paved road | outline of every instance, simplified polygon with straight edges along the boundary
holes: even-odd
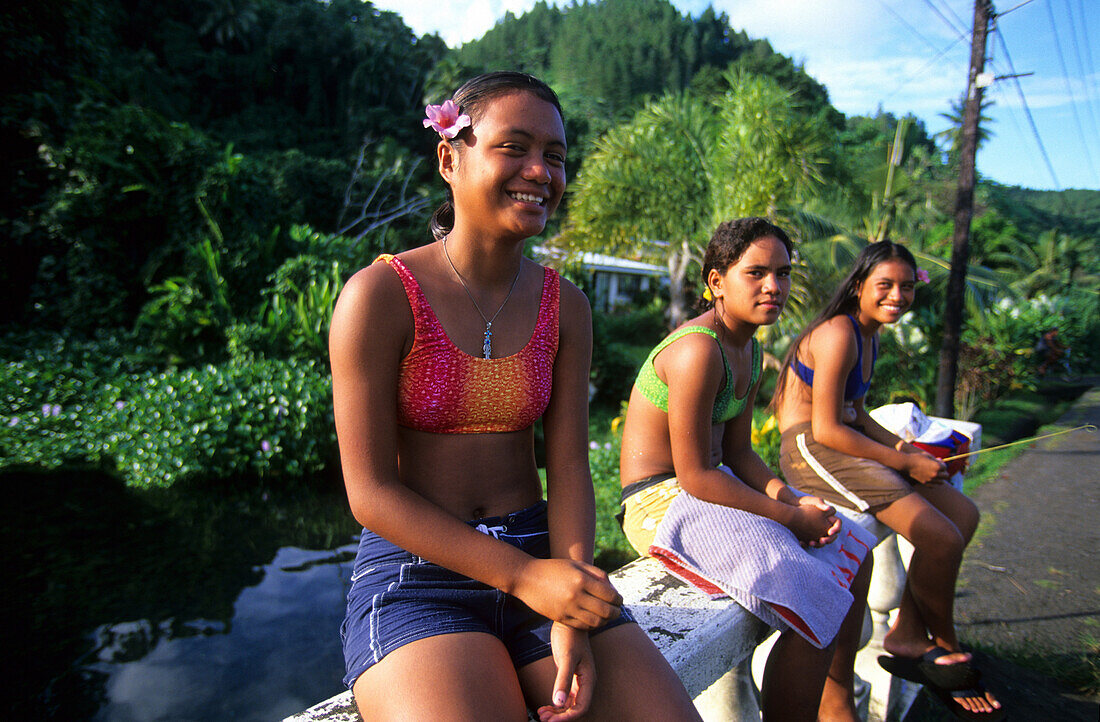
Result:
[[[984,515],[977,537],[965,553],[956,600],[956,621],[963,644],[979,645],[994,657],[979,655],[989,683],[1009,709],[1011,720],[1100,720],[1100,697],[1085,698],[1043,676],[1005,662],[1004,652],[1037,654],[1047,659],[1076,659],[1091,651],[1093,665],[1100,665],[1100,478],[1100,432],[1080,431],[1041,441],[1002,468],[999,477],[982,485],[972,495]],[[1100,424],[1100,386],[1093,385],[1058,422],[1063,425]],[[911,719],[950,719],[937,704],[922,699]]]

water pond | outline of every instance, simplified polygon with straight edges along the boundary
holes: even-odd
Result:
[[[248,484],[166,491],[133,491],[102,475],[6,474],[0,477],[10,501],[0,513],[0,530],[9,561],[13,561],[13,585],[3,599],[0,626],[3,649],[13,651],[13,692],[6,700],[10,719],[129,720],[278,720],[342,690],[343,666],[338,633],[358,532],[339,490],[279,489]]]

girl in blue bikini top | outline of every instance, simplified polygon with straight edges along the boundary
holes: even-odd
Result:
[[[874,366],[877,361],[879,345],[877,335],[873,337],[871,371],[867,379],[863,381],[863,342],[859,324],[851,314],[845,314],[852,324],[857,344],[857,355],[856,362],[846,379],[844,390],[844,402],[851,402],[864,397],[870,387],[874,372]],[[814,370],[798,360],[797,356],[792,356],[789,366],[799,378],[809,386],[813,386]]]

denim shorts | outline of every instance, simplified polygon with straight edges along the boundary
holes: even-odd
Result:
[[[499,590],[419,558],[364,528],[361,538],[347,598],[347,611],[341,630],[346,667],[344,683],[350,689],[361,674],[395,649],[421,639],[450,633],[483,632],[501,639],[517,669],[551,654],[550,640],[551,621],[531,610],[521,601]],[[537,558],[549,558],[549,537],[545,500],[529,508],[506,515],[467,522],[472,526]],[[634,621],[625,608],[620,616],[591,634]]]

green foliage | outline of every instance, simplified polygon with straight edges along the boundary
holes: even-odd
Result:
[[[781,207],[800,201],[817,185],[823,181],[824,150],[832,141],[830,129],[816,116],[807,115],[797,103],[793,93],[783,89],[772,79],[733,70],[726,75],[731,89],[715,101],[718,111],[717,155],[712,165],[715,181],[715,210],[719,219],[754,215],[775,218]]]
[[[24,228],[28,237],[44,236],[28,296],[35,304],[34,321],[49,326],[82,329],[130,325],[148,298],[147,289],[183,279],[193,282],[208,272],[208,258],[194,249],[208,242],[218,254],[227,304],[236,305],[255,299],[264,280],[288,254],[290,242],[284,230],[296,220],[330,215],[326,222],[330,227],[337,219],[332,207],[341,194],[335,185],[347,178],[348,165],[290,152],[259,158],[234,153],[231,145],[219,151],[205,136],[184,124],[170,123],[152,111],[133,106],[122,106],[103,112],[96,120],[79,124],[65,146],[44,146],[44,156],[65,181],[51,190],[44,208]]]
[[[1089,348],[1088,343],[1096,341],[1097,303],[1094,297],[1052,297],[1040,296],[1029,300],[1003,299],[969,324],[963,335],[955,402],[961,418],[969,418],[978,408],[987,406],[1007,390],[1035,387],[1037,360],[1033,358],[1034,348],[1043,332],[1058,327],[1061,342],[1080,351]]]
[[[121,325],[132,319],[140,305],[144,285],[154,278],[159,268],[184,246],[187,231],[202,222],[188,191],[197,187],[215,152],[207,139],[185,125],[170,123],[157,114],[134,106],[121,106],[108,111],[94,121],[79,123],[65,145],[45,150],[50,165],[65,179],[52,189],[37,224],[50,238],[41,259],[32,298],[39,303],[38,319],[56,327],[65,324],[86,328]]]
[[[731,42],[727,18],[707,11],[697,21],[682,15],[668,0],[607,0],[557,8],[540,1],[520,18],[509,13],[480,39],[463,45],[457,55],[465,65],[490,69],[508,68],[527,71],[574,90],[578,95],[601,99],[614,116],[641,96],[685,88],[704,62],[724,67],[735,55],[738,46]]]
[[[556,8],[541,1],[519,18],[510,12],[481,38],[465,44],[454,53],[456,66],[468,68],[525,70],[546,80],[559,92],[566,112],[567,133],[571,147],[587,152],[596,138],[630,115],[637,104],[649,98],[691,88],[700,95],[722,94],[729,88],[719,73],[736,61],[739,68],[772,77],[809,107],[812,114],[822,113],[835,126],[841,116],[828,105],[827,91],[788,58],[775,53],[766,41],[754,41],[730,28],[728,16],[708,7],[697,17],[682,15],[669,0],[605,0]]]
[[[644,243],[654,240],[668,241],[678,246],[682,241],[696,247],[709,237],[714,216],[714,204],[709,153],[715,132],[713,110],[707,102],[689,94],[666,95],[643,108],[630,122],[613,128],[599,140],[574,184],[570,209],[570,223],[577,235],[568,239],[574,246],[602,248],[620,252],[653,250]]]
[[[637,553],[630,545],[622,531],[616,517],[620,507],[621,489],[619,462],[621,450],[621,434],[603,430],[596,430],[590,443],[589,460],[593,481],[596,505],[595,563],[602,568],[609,571],[617,568],[637,557]]]
[[[780,474],[779,462],[781,443],[781,437],[775,417],[763,409],[754,407],[750,435],[750,439],[753,449],[765,464],[776,474]]]
[[[990,203],[1017,225],[1025,236],[1034,236],[1053,227],[1066,234],[1096,237],[1100,232],[1100,190],[1069,189],[1062,191],[1048,191],[1027,189],[1016,186],[1006,186],[986,182]]]
[[[800,199],[821,177],[822,152],[830,132],[819,120],[802,115],[789,93],[767,78],[731,72],[725,77],[730,89],[720,96],[701,98],[689,92],[665,95],[641,109],[630,122],[613,128],[597,141],[574,185],[569,223],[557,242],[573,250],[594,250],[642,255],[647,260],[667,263],[670,269],[671,325],[686,319],[685,288],[688,269],[697,262],[716,224],[724,219],[748,215],[776,216],[780,207]]]
[[[995,250],[989,254],[991,260],[1001,265],[1003,274],[1010,279],[1010,287],[1025,298],[1043,294],[1063,294],[1078,290],[1100,290],[1100,262],[1095,254],[1095,238],[1069,236],[1060,233],[1055,229],[1050,229],[1029,242],[1018,234],[998,239],[999,243]]]
[[[419,137],[415,121],[427,71],[446,49],[437,37],[416,38],[396,13],[378,10],[362,0],[252,0],[193,3],[171,0],[153,6],[113,0],[105,3],[112,11],[107,35],[113,42],[106,81],[108,91],[177,120],[187,122],[250,152],[297,148],[308,154],[332,158],[347,158],[365,135],[398,137],[411,146]]]
[[[344,283],[339,262],[325,262],[313,256],[300,255],[287,260],[269,279],[273,284],[265,291],[265,299],[258,312],[258,325],[264,341],[263,351],[273,355],[327,359],[328,331],[338,295]]]
[[[366,242],[356,245],[343,237],[320,233],[306,226],[296,226],[291,233],[291,240],[302,253],[289,257],[266,279],[268,285],[252,299],[232,303],[226,293],[227,281],[221,272],[222,258],[207,238],[195,245],[193,252],[203,263],[205,271],[196,278],[176,277],[151,289],[153,297],[143,310],[138,324],[159,352],[174,363],[192,363],[225,357],[250,358],[256,355],[326,360],[328,330],[335,304],[347,272],[339,259],[350,259],[355,269],[372,243]],[[211,232],[220,237],[217,224],[211,223]]]
[[[767,40],[759,39],[750,41],[746,50],[741,53],[730,67],[734,72],[767,77],[791,93],[798,104],[808,115],[816,116],[833,128],[839,129],[844,127],[844,116],[830,104],[827,90],[825,86],[807,74],[801,66],[794,63],[789,57],[775,52]]]
[[[592,382],[596,389],[594,401],[614,403],[626,401],[638,371],[651,349],[659,342],[665,331],[663,308],[656,303],[646,307],[622,314],[596,314],[593,319],[593,357]]]
[[[72,343],[57,337],[33,346],[5,349],[10,355],[0,374],[0,452],[0,469],[47,469],[81,466],[113,471],[133,486],[168,486],[185,480],[261,476],[305,478],[320,472],[330,460],[335,444],[331,402],[331,383],[326,369],[316,362],[300,360],[240,362],[191,369],[143,370],[120,351],[130,339],[109,338],[96,342]]]
[[[932,340],[940,337],[939,324],[940,310],[926,303],[920,304],[896,323],[881,329],[879,357],[874,370],[876,383],[872,384],[866,406],[872,408],[885,404],[912,401],[924,409],[931,408],[935,398],[938,348]]]

